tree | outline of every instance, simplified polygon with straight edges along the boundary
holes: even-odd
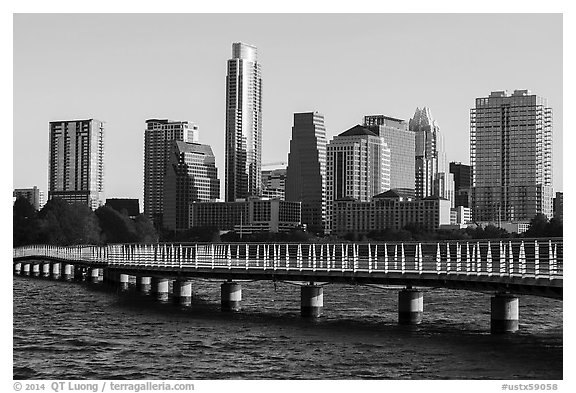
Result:
[[[45,204],[44,208],[38,213],[39,221],[39,234],[38,239],[40,243],[59,245],[90,244],[100,244],[100,226],[92,210],[87,206],[79,203],[69,204],[64,200],[57,198],[53,198]]]
[[[524,233],[525,237],[543,237],[547,236],[548,219],[544,214],[539,213],[534,216],[535,217],[531,220],[529,229]]]
[[[153,243],[158,242],[158,235],[154,226],[150,220],[144,215],[140,213],[134,220],[135,229],[138,241],[144,243]]]
[[[15,202],[13,208],[13,246],[19,246],[33,244],[37,242],[38,238],[38,222],[37,213],[33,206],[24,198],[19,197]]]
[[[101,229],[103,241],[106,243],[130,243],[138,241],[138,238],[134,223],[130,219],[129,217],[107,206],[103,206],[98,208],[95,213],[98,219]]]
[[[563,221],[555,217],[549,221],[547,228],[547,232],[548,236],[553,237],[562,237],[563,235]]]

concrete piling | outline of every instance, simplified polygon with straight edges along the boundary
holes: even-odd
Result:
[[[33,263],[32,266],[32,276],[35,277],[39,277],[40,275],[40,264],[38,263]]]
[[[125,274],[119,274],[119,289],[122,291],[127,291],[129,288],[129,275]]]
[[[56,280],[60,279],[61,273],[61,264],[59,263],[53,263],[51,267],[51,278],[55,280]]]
[[[158,301],[163,302],[169,301],[168,300],[169,285],[169,281],[167,278],[163,278],[153,277],[152,280],[152,292]]]
[[[141,293],[145,294],[149,294],[151,290],[151,284],[152,278],[147,276],[137,276],[136,279],[136,284],[137,290]]]
[[[74,267],[72,264],[64,264],[63,274],[62,277],[65,281],[69,281],[72,280]]]
[[[221,311],[238,311],[241,309],[242,291],[241,286],[238,282],[228,281],[221,284]]]
[[[192,288],[191,281],[183,279],[178,279],[173,282],[173,299],[174,303],[183,306],[190,306],[192,297]]]
[[[322,316],[323,304],[323,287],[319,285],[315,285],[311,282],[310,284],[301,286],[301,315],[304,317],[311,317],[316,318]]]
[[[421,323],[423,318],[423,294],[421,291],[414,289],[408,288],[400,291],[398,295],[398,323],[404,325],[416,325]]]
[[[519,328],[519,300],[516,296],[508,294],[499,293],[491,298],[491,333],[496,334],[516,332]]]
[[[42,263],[42,275],[40,275],[44,278],[49,278],[50,276],[50,263],[46,262],[44,263]]]
[[[100,269],[98,268],[93,268],[95,267],[91,268],[90,269],[90,283],[94,284],[98,284],[100,281]]]

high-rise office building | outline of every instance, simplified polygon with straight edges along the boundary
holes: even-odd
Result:
[[[163,207],[163,228],[174,230],[185,230],[190,228],[189,217],[189,210],[192,202],[213,201],[219,198],[220,187],[214,155],[210,146],[196,143],[188,143],[174,139],[170,144],[170,151],[164,184]]]
[[[404,120],[382,115],[372,115],[364,117],[364,126],[378,135],[383,138],[390,150],[390,188],[395,189],[415,189],[415,163],[414,159],[415,143],[415,136],[414,132],[409,130],[406,121]]]
[[[225,151],[225,201],[233,201],[259,195],[261,182],[262,116],[262,89],[261,68],[257,58],[257,48],[243,43],[233,43],[232,50],[232,58],[227,61],[226,92],[226,120]]]
[[[345,198],[351,198],[358,201],[368,201],[374,196],[390,189],[390,150],[383,138],[363,126],[357,125],[333,138],[327,146],[327,182],[326,230],[329,234],[332,230],[332,212],[335,201]]]
[[[262,181],[261,190],[261,196],[264,198],[279,198],[283,200],[285,199],[285,184],[287,173],[286,163],[282,163],[278,164],[270,164],[262,165],[261,177]]]
[[[49,165],[49,184],[48,199],[57,198],[63,199],[70,203],[82,203],[94,210],[104,204],[103,193],[104,159],[104,129],[103,122],[93,119],[84,120],[57,121],[49,123],[50,138]]]
[[[21,198],[25,199],[37,210],[41,210],[45,203],[44,196],[44,192],[37,187],[35,185],[33,188],[19,189],[14,189],[13,194],[14,199]]]
[[[198,127],[194,124],[187,121],[175,121],[164,119],[150,119],[146,121],[144,163],[144,214],[153,221],[156,227],[162,227],[164,182],[165,180],[167,163],[172,140],[180,141],[192,143],[197,143],[198,139]]]
[[[308,229],[312,231],[321,232],[325,230],[326,200],[326,130],[324,124],[324,116],[316,111],[306,113],[295,113],[289,152],[286,182],[286,201],[302,201],[302,223],[307,225]]]
[[[487,97],[476,98],[475,105],[470,114],[470,160],[472,168],[472,197],[473,219],[477,221],[530,221],[536,214],[541,213],[550,218],[552,217],[552,109],[548,107],[546,99],[531,93],[527,90],[516,90],[511,95],[504,91],[493,92]]]
[[[556,192],[554,197],[553,200],[553,217],[557,219],[562,222],[563,220],[563,192]]]
[[[416,143],[415,144],[415,166],[416,188],[416,198],[423,198],[434,195],[438,196],[442,196],[446,194],[445,190],[438,188],[442,185],[447,185],[447,183],[438,181],[438,173],[447,173],[443,140],[438,126],[432,116],[429,108],[424,107],[423,109],[416,108],[414,117],[409,120],[409,129],[415,132]]]
[[[469,208],[470,204],[469,197],[470,199],[471,177],[471,166],[463,164],[459,162],[450,162],[449,166],[449,170],[452,175],[453,173],[454,179],[455,205],[456,207],[461,206]]]

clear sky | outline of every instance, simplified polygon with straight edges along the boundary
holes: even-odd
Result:
[[[143,147],[145,119],[156,118],[192,121],[200,127],[200,142],[211,145],[216,156],[222,193],[224,187],[225,76],[233,42],[241,41],[257,46],[262,67],[263,89],[263,163],[287,161],[293,113],[316,110],[324,114],[329,139],[362,121],[364,114],[382,114],[409,120],[417,107],[428,106],[445,137],[447,160],[469,163],[469,113],[476,99],[497,90],[527,89],[546,98],[554,112],[554,189],[562,192],[562,14],[24,14],[15,14],[14,19],[14,74],[13,184],[15,188],[38,186],[47,193],[48,161],[48,121],[93,118],[105,121],[105,195],[109,198],[143,198]]]

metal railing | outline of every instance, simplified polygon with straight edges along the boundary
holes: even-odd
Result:
[[[435,273],[439,275],[462,275],[533,278],[555,280],[563,280],[563,239],[485,240],[465,241],[384,243],[250,243],[148,244],[113,244],[105,246],[86,245],[65,247],[44,245],[25,246],[13,249],[13,258],[35,257],[82,262],[95,265],[128,266],[137,268],[258,270],[289,271],[372,273]]]

